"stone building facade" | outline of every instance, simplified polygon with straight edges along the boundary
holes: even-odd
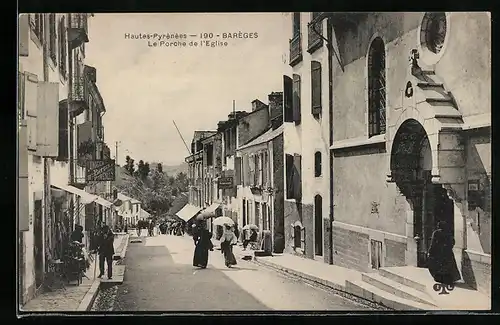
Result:
[[[328,52],[322,34],[326,38],[328,26],[326,20],[318,21],[317,13],[291,13],[289,24],[289,65],[284,77],[284,130],[283,134],[285,174],[284,189],[284,227],[285,251],[313,259],[331,262],[331,252],[329,242],[331,225],[329,212],[330,202],[330,171],[328,162],[330,125],[329,98],[329,65]]]
[[[329,21],[333,27],[333,79],[332,142],[330,147],[333,190],[333,263],[363,271],[371,271],[380,267],[405,266],[425,267],[430,237],[438,221],[446,221],[450,235],[455,241],[454,253],[464,281],[489,294],[491,274],[491,210],[490,206],[491,158],[490,128],[491,124],[491,16],[483,12],[426,13],[384,13],[332,14]]]

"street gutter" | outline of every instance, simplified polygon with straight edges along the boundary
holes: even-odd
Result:
[[[91,287],[85,295],[77,310],[78,311],[90,311],[98,295],[100,288],[101,283],[105,283],[100,280],[101,279],[96,279],[93,283]],[[130,234],[126,234],[122,240],[125,240],[125,244],[120,252],[120,259],[116,261],[112,261],[115,266],[117,262],[124,259],[129,242]]]

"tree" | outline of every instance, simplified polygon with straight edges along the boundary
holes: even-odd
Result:
[[[187,192],[188,190],[189,185],[189,181],[186,174],[182,172],[179,172],[176,177],[175,182],[180,192]]]
[[[144,161],[142,160],[140,160],[138,164],[137,170],[134,175],[142,179],[146,179],[142,176],[144,175]]]
[[[143,173],[143,177],[144,179],[147,178],[150,172],[150,167],[148,162],[146,162],[144,166]]]
[[[159,173],[163,173],[162,165],[163,164],[159,163],[157,165],[157,170]]]
[[[126,158],[126,164],[124,166],[125,170],[131,175],[134,175],[134,159],[127,155]]]

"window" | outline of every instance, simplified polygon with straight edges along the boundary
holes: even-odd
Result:
[[[263,230],[270,230],[271,222],[270,218],[270,214],[268,210],[268,207],[266,203],[262,203],[262,210],[263,226]]]
[[[321,113],[322,105],[321,79],[321,63],[316,61],[311,61],[311,87],[312,113],[315,117],[319,117]]]
[[[300,35],[300,30],[301,32],[300,23],[300,12],[294,12],[293,15],[293,38],[301,36]]]
[[[447,26],[446,17],[445,13],[441,12],[436,12],[434,13],[426,13],[423,20],[421,32],[424,38],[424,45],[433,53],[438,54],[442,50],[444,43],[447,31]]]
[[[385,59],[385,50],[383,41],[379,36],[372,41],[369,51],[368,64],[368,128],[368,133],[369,137],[385,133],[386,129],[386,92]]]
[[[285,75],[283,77],[283,87],[284,91],[283,94],[284,98],[283,102],[284,102],[283,106],[284,110],[284,122],[293,122],[293,79]]]
[[[294,74],[293,77],[293,91],[292,104],[293,116],[293,120],[296,124],[300,124],[301,120],[301,79],[300,75]]]
[[[48,47],[49,55],[52,61],[56,66],[57,64],[57,51],[56,44],[57,40],[56,31],[56,16],[54,13],[50,13],[48,18],[49,30],[49,42]]]
[[[44,15],[42,14],[30,14],[30,24],[33,31],[36,36],[41,44],[45,43],[44,42],[44,25],[43,21]]]
[[[314,156],[314,173],[315,177],[317,177],[321,176],[322,172],[322,162],[321,152],[317,151]]]

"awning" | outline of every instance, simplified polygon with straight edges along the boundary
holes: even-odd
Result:
[[[86,204],[88,204],[96,201],[100,198],[98,196],[94,195],[79,189],[73,186],[64,184],[50,184],[55,187],[63,190],[69,193],[74,194],[79,196],[81,200],[81,203]]]
[[[95,202],[100,205],[104,207],[108,208],[112,206],[113,206],[112,202],[110,202],[101,197],[98,196],[98,197]]]
[[[187,222],[188,221],[194,217],[200,212],[201,208],[199,208],[189,204],[186,204],[181,210],[176,213],[176,215],[182,219]]]
[[[221,206],[221,203],[214,203],[212,204],[201,212],[201,214],[205,217],[215,217],[215,213],[217,209]]]

